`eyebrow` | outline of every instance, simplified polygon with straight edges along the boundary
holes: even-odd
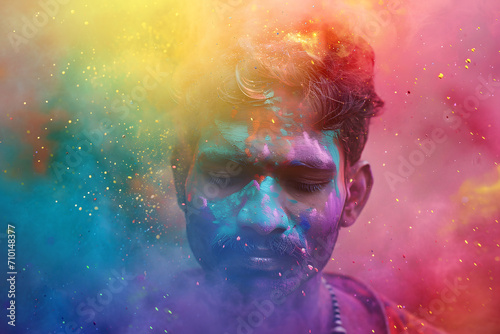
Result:
[[[218,163],[230,161],[243,165],[251,165],[253,163],[246,154],[237,150],[229,152],[223,152],[219,149],[215,148],[208,148],[202,152],[197,156],[197,160],[200,165],[203,165],[207,163]],[[312,157],[305,159],[296,159],[289,161],[285,161],[281,167],[300,167],[318,170],[329,171],[335,173],[337,172],[337,165],[332,161],[324,161],[317,158]]]
[[[289,167],[303,167],[313,169],[323,170],[327,170],[335,172],[337,171],[337,167],[335,163],[332,161],[323,161],[319,159],[315,159],[314,158],[310,159],[300,160],[295,159],[291,161],[287,164]]]
[[[216,148],[209,148],[199,153],[196,159],[200,164],[207,163],[211,163],[209,162],[215,163],[227,161],[230,161],[241,164],[249,164],[248,156],[242,152],[237,151],[225,152],[221,152],[221,150]]]

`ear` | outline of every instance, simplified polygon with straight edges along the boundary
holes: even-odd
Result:
[[[350,226],[354,223],[361,212],[369,197],[373,184],[373,177],[370,166],[367,161],[359,161],[348,168],[346,184],[347,191],[345,204],[341,219],[341,226],[346,227]]]

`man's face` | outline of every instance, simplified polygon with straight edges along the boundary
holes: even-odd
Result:
[[[311,278],[325,266],[334,248],[346,196],[346,189],[344,173],[344,154],[333,131],[316,131],[312,125],[315,119],[306,105],[287,91],[275,91],[273,100],[263,107],[255,107],[248,110],[233,111],[230,118],[215,120],[212,125],[203,128],[186,182],[187,212],[187,234],[192,251],[205,270],[225,280],[251,288],[265,290],[280,288],[285,293],[293,290],[300,283]]]

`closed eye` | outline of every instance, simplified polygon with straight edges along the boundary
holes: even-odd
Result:
[[[245,172],[241,172],[236,175],[229,173],[223,170],[221,171],[207,171],[203,174],[205,174],[205,180],[210,183],[213,184],[222,189],[226,188],[230,188],[234,190],[235,188],[243,185],[249,182],[250,177]]]
[[[230,177],[228,176],[223,176],[221,175],[217,176],[213,174],[210,174],[209,177],[209,182],[216,185],[223,187],[228,185],[230,182]]]
[[[300,192],[311,193],[313,193],[318,192],[322,190],[327,186],[329,182],[315,183],[307,183],[295,181],[288,181],[287,183],[288,187]]]

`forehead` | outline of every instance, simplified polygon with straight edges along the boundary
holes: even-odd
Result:
[[[314,128],[314,115],[300,101],[293,96],[284,96],[280,94],[262,106],[232,111],[229,117],[215,119],[207,126],[202,129],[198,149],[198,156],[210,159],[242,160],[246,163],[269,163],[275,164],[299,162],[314,168],[329,169],[336,169],[339,164],[343,163],[344,156],[335,131],[320,131]]]

